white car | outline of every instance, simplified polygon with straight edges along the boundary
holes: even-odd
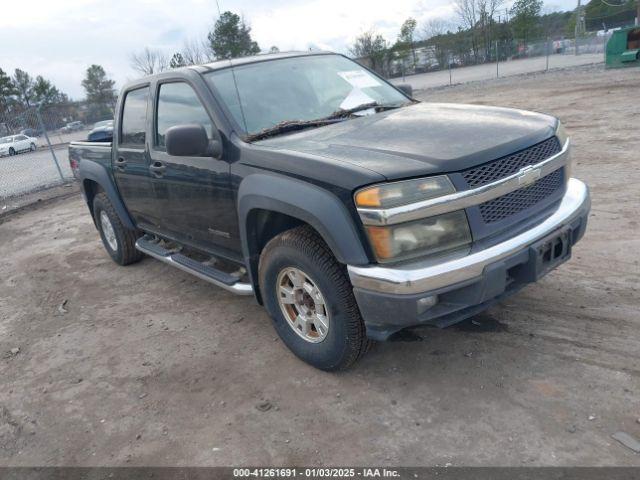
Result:
[[[63,127],[61,128],[61,132],[64,133],[68,133],[81,130],[85,127],[81,121],[75,121],[73,122],[68,123]]]
[[[0,156],[10,155],[14,155],[21,152],[28,151],[35,151],[37,147],[37,138],[19,134],[0,138]]]

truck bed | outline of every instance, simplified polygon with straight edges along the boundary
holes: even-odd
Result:
[[[70,166],[75,178],[78,178],[78,172],[81,163],[84,159],[94,161],[106,166],[111,164],[112,142],[97,142],[75,141],[70,143],[69,148],[69,158]]]

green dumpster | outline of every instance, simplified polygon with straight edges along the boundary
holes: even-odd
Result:
[[[606,68],[613,68],[631,66],[640,66],[640,27],[628,27],[613,32],[612,36],[607,43],[606,50]]]

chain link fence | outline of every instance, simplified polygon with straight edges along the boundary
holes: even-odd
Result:
[[[0,209],[5,208],[7,200],[71,181],[73,177],[68,160],[67,146],[69,142],[86,139],[90,127],[77,119],[78,103],[39,107],[14,108],[11,112],[0,113]]]
[[[551,69],[566,68],[604,62],[606,45],[612,33],[602,31],[587,34],[578,38],[577,42],[573,39],[546,37],[531,39],[527,41],[508,39],[489,40],[466,32],[460,32],[454,35],[442,36],[424,44],[399,52],[391,51],[381,59],[361,58],[357,60],[364,65],[375,70],[395,83],[410,83],[414,89],[423,89],[509,76],[546,71]]]

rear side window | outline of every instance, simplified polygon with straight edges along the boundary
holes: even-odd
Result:
[[[120,141],[121,144],[140,146],[144,146],[145,142],[146,120],[147,103],[149,94],[149,87],[133,90],[127,93],[124,102]]]
[[[207,113],[193,89],[187,84],[183,82],[161,84],[158,98],[156,128],[156,145],[160,147],[165,147],[165,134],[168,129],[173,126],[191,124],[198,124],[203,126],[207,132],[209,139],[212,139],[212,123]]]

